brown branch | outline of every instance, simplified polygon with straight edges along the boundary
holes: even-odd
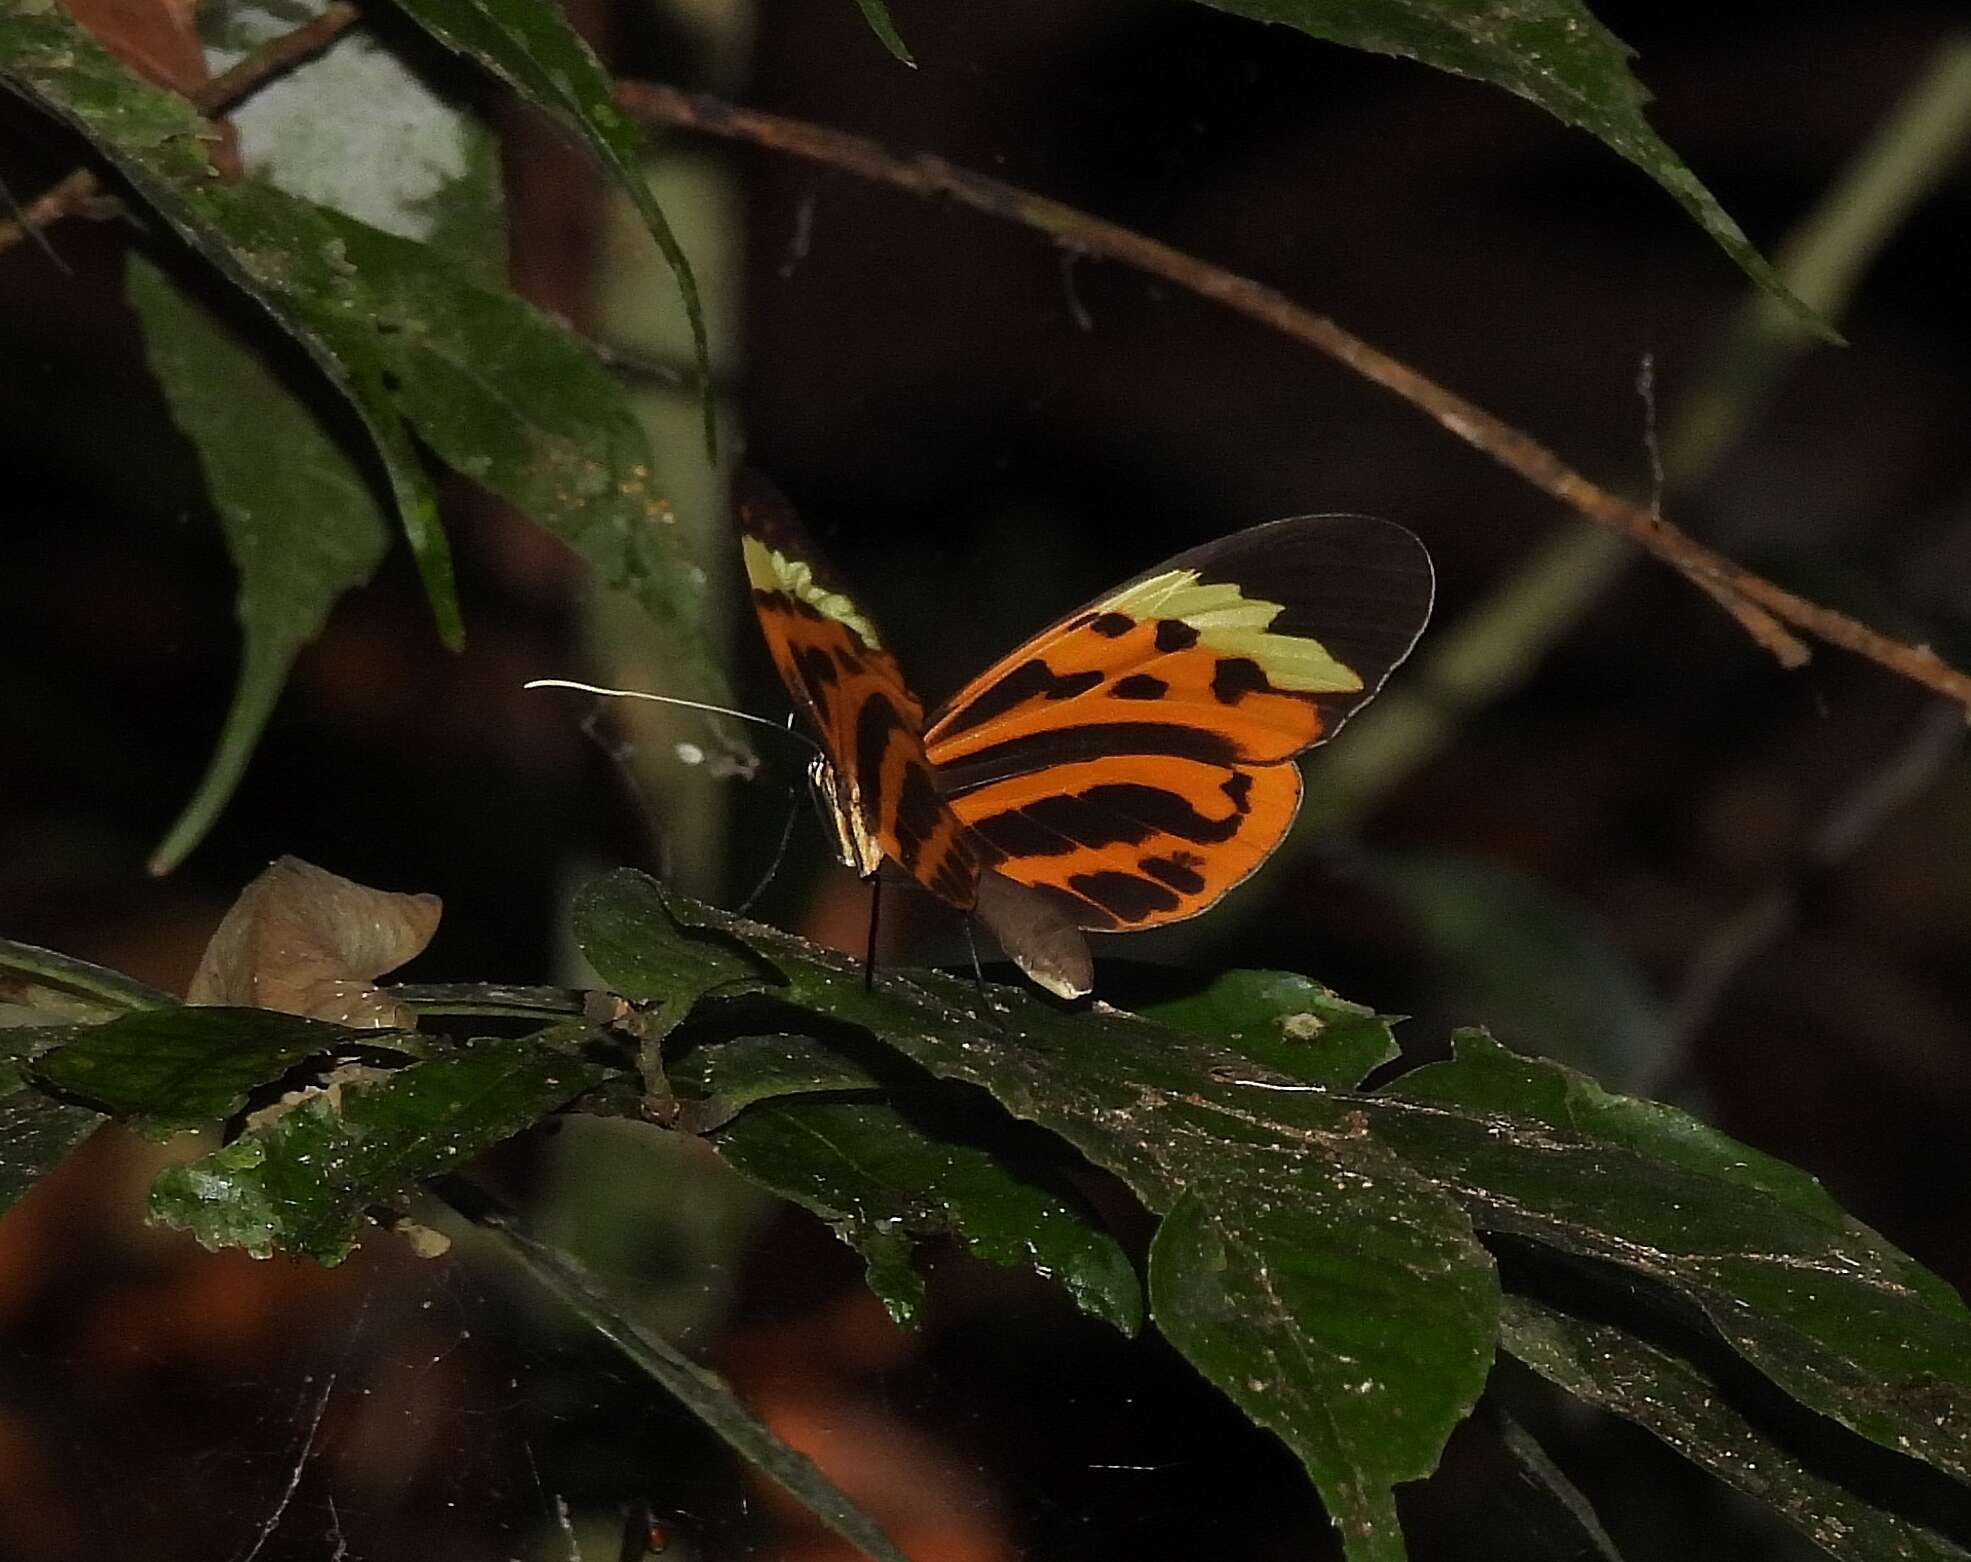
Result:
[[[190,96],[189,102],[202,114],[212,117],[280,74],[325,49],[361,17],[357,6],[335,0],[319,15],[299,27],[264,42]],[[85,212],[101,193],[101,183],[93,169],[78,167],[22,208],[20,219],[0,222],[0,253],[63,218]]]
[[[1896,641],[1839,612],[1800,597],[1696,541],[1665,520],[1589,481],[1536,440],[1274,289],[1192,256],[1149,237],[926,153],[899,159],[868,139],[650,83],[618,82],[615,96],[626,113],[647,124],[695,130],[805,158],[922,196],[945,199],[1046,234],[1073,252],[1122,262],[1240,313],[1333,358],[1434,418],[1442,427],[1587,518],[1625,537],[1679,571],[1719,602],[1785,666],[1799,666],[1806,650],[1791,629],[1858,654],[1971,710],[1971,677],[1947,665],[1926,647]]]

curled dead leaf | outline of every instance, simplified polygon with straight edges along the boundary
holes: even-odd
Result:
[[[428,944],[438,925],[443,905],[436,895],[395,893],[369,888],[292,856],[283,856],[248,884],[212,936],[186,996],[189,1003],[261,1007],[357,1027],[412,1029],[416,1017],[373,986],[374,979],[411,959]]]

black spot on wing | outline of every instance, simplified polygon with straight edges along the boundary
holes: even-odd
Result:
[[[972,829],[1003,857],[1041,857],[1067,854],[1074,849],[1074,842],[1048,827],[1023,809],[1012,809],[986,816],[973,822]]]
[[[898,841],[900,864],[906,871],[916,876],[923,847],[935,832],[943,816],[943,805],[927,767],[913,760],[906,763],[896,805],[895,832]]]
[[[1196,870],[1205,864],[1205,859],[1193,853],[1180,850],[1167,856],[1148,856],[1141,859],[1138,864],[1142,871],[1181,893],[1195,895],[1205,889],[1205,880]]]
[[[1220,765],[1236,764],[1247,758],[1235,740],[1211,729],[1174,722],[1090,722],[1053,731],[1029,734],[985,747],[973,754],[940,766],[939,779],[947,795],[955,795],[997,780],[1068,764],[1116,755],[1166,755]]]
[[[1141,922],[1156,913],[1176,910],[1182,901],[1170,888],[1136,874],[1106,870],[1100,872],[1072,875],[1067,882],[1074,892],[1107,911],[1121,923]]]
[[[1106,612],[1087,619],[1085,625],[1095,633],[1106,638],[1119,638],[1130,632],[1138,621],[1129,615],[1115,612]]]
[[[1146,673],[1131,674],[1116,681],[1108,692],[1117,698],[1127,700],[1155,700],[1167,693],[1169,686],[1166,681]]]
[[[881,788],[884,759],[893,736],[907,729],[903,717],[886,694],[876,690],[866,697],[857,713],[854,764],[855,777],[866,822],[874,823],[882,818]]]
[[[1217,661],[1211,684],[1212,695],[1222,704],[1236,704],[1248,694],[1268,692],[1272,686],[1266,674],[1255,660],[1245,657],[1223,657]]]
[[[1244,819],[1239,811],[1219,821],[1201,814],[1179,793],[1140,783],[1107,783],[1090,788],[1077,796],[1089,806],[1119,820],[1128,820],[1138,833],[1125,834],[1119,826],[1112,840],[1137,845],[1155,831],[1198,844],[1222,843],[1238,833]]]
[[[1201,815],[1181,794],[1141,783],[1108,783],[1071,793],[1064,792],[977,819],[971,828],[997,850],[1011,857],[1045,857],[1065,855],[1081,847],[1101,849],[1116,845],[1138,846],[1161,834],[1201,845],[1221,843],[1235,836],[1243,823],[1244,791],[1233,797],[1236,811],[1222,820]],[[1250,778],[1237,777],[1249,788]]]
[[[945,737],[972,729],[1037,698],[1052,702],[1075,697],[1102,683],[1102,673],[1089,671],[1057,675],[1045,660],[1038,658],[1027,660],[942,721]]]
[[[1180,619],[1158,619],[1154,633],[1154,642],[1158,651],[1168,654],[1186,650],[1195,645],[1201,636],[1196,628]]]
[[[1242,815],[1250,811],[1250,794],[1253,783],[1253,776],[1247,771],[1235,771],[1221,785],[1221,790],[1233,804],[1238,813]]]

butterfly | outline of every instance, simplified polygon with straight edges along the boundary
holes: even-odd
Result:
[[[881,633],[768,479],[742,470],[732,488],[744,565],[764,639],[782,680],[822,742],[809,774],[843,864],[870,878],[886,858],[942,902],[980,917],[1022,971],[1057,996],[1078,997],[1092,990],[1092,961],[1083,931],[1136,931],[1196,916],[1253,872],[1286,836],[1302,797],[1296,755],[1329,738],[1407,656],[1431,613],[1435,576],[1424,544],[1398,524],[1357,515],[1302,516],[1252,527],[1181,553],[1049,625],[987,668],[927,717]]]

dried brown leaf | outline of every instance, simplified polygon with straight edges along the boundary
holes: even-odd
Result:
[[[187,994],[190,1003],[260,1007],[365,1028],[413,1028],[416,1019],[373,985],[374,979],[411,959],[430,943],[443,908],[436,895],[395,893],[369,888],[292,856],[283,856],[246,887],[209,942]]]

